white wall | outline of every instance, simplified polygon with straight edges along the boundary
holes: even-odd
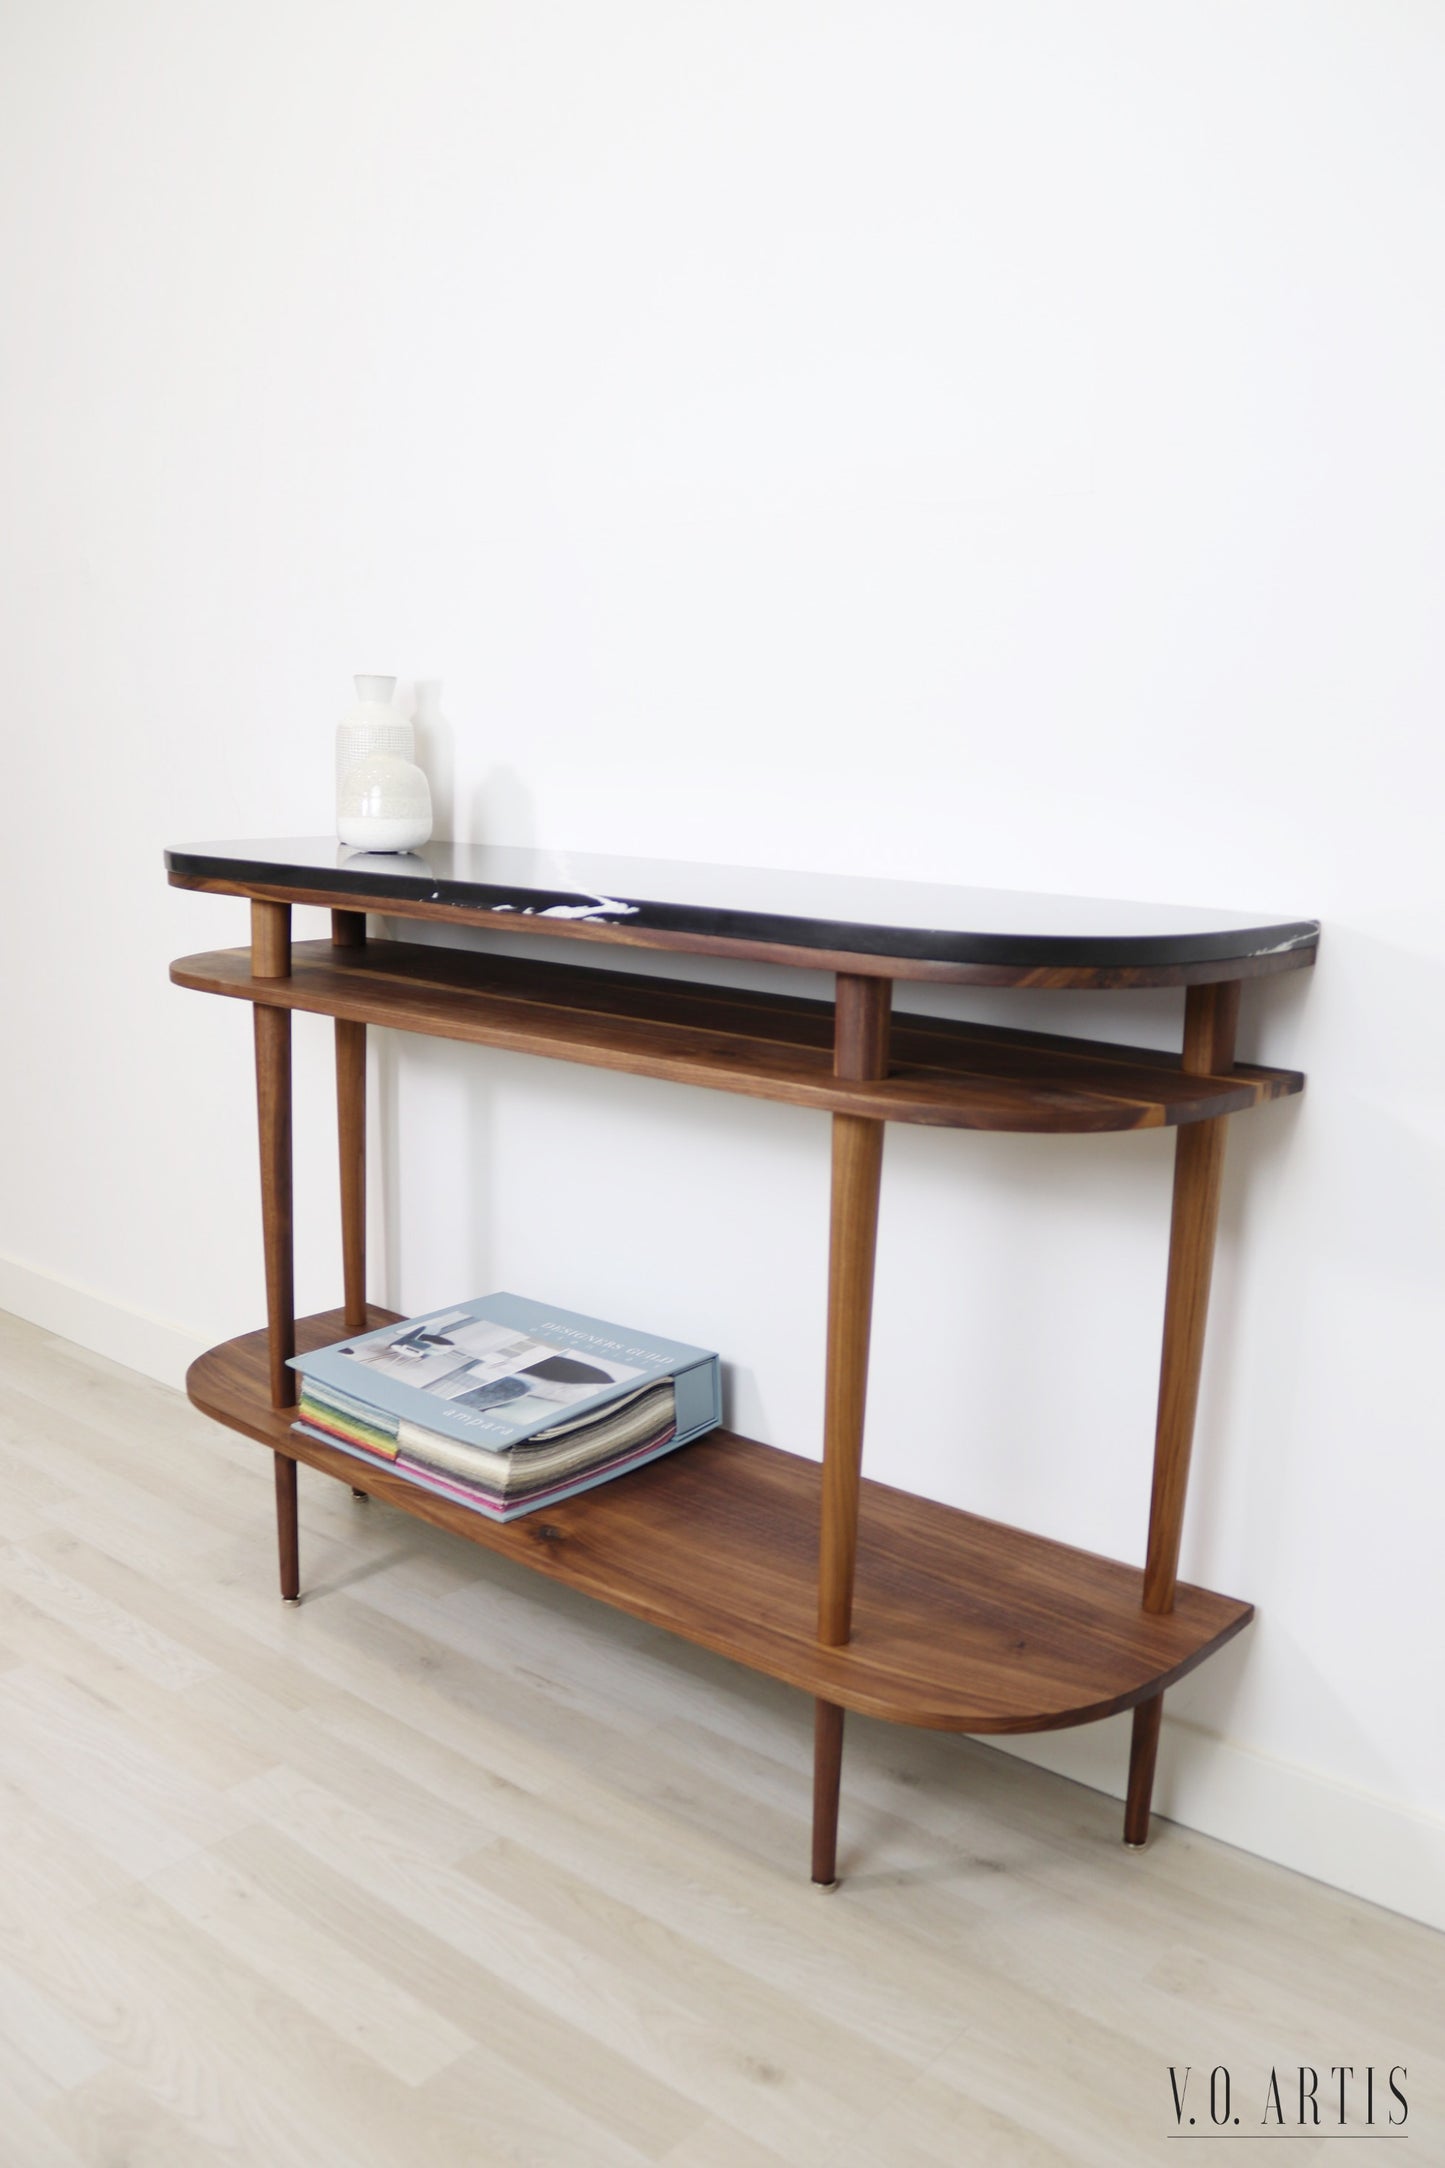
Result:
[[[1275,908],[1326,919],[1319,971],[1246,994],[1244,1052],[1309,1070],[1306,1099],[1235,1123],[1185,1572],[1259,1602],[1256,1629],[1172,1697],[1162,1804],[1183,1819],[1422,1915],[1444,1920],[1440,1343],[1445,947],[1440,881],[1444,17],[1431,5],[920,0],[489,0],[489,4],[11,0],[0,25],[0,597],[6,665],[2,1301],[158,1372],[262,1315],[246,1011],[169,988],[170,956],[244,938],[243,906],[166,890],[163,841],[326,827],[332,728],[357,667],[446,676],[459,836]],[[722,1347],[741,1425],[808,1452],[819,1442],[827,1125],[803,1113],[424,1043],[384,1051],[376,1291],[414,1308],[500,1280]],[[889,1137],[868,1466],[876,1475],[1133,1558],[1142,1552],[1171,1159],[1163,1136],[1036,1140],[902,1132]],[[337,1291],[326,1026],[298,1023],[300,1296],[319,1308]],[[937,997],[941,1008],[1170,1041],[1177,997]],[[1117,1787],[1126,1748],[1119,1725],[1038,1741],[1038,1757]]]

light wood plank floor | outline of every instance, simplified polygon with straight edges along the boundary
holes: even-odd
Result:
[[[0,2168],[491,2168],[920,2168],[1172,2161],[1169,2065],[1232,2068],[1255,2127],[1270,2064],[1408,2066],[1410,2168],[1445,2162],[1445,1937],[1166,1824],[1144,1855],[1123,1852],[1116,1804],[973,1743],[848,1721],[841,1893],[822,1897],[806,1883],[810,1711],[800,1699],[301,1470],[304,1604],[290,1611],[276,1598],[269,1458],[156,1385],[13,1320],[0,1321]],[[1346,2142],[1323,2134],[1291,2140],[1291,2168]]]

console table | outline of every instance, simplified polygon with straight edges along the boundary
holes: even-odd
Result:
[[[801,1690],[816,1703],[812,1878],[834,1884],[844,1711],[962,1733],[1023,1733],[1134,1711],[1124,1841],[1146,1840],[1164,1691],[1246,1626],[1252,1606],[1176,1579],[1228,1118],[1303,1087],[1300,1074],[1234,1061],[1240,982],[1313,964],[1318,924],[1211,911],[450,844],[394,856],[356,854],[326,840],[212,843],[166,852],[173,885],[251,899],[251,946],[178,960],[175,983],[253,1004],[268,1325],[201,1356],[186,1381],[198,1408],[274,1450],[282,1596],[299,1600],[297,1461]],[[832,1180],[823,1457],[821,1464],[720,1430],[613,1483],[503,1526],[294,1431],[292,1354],[394,1319],[365,1298],[365,1036],[368,1023],[809,1106],[832,1119]],[[1153,1479],[1143,1571],[860,1478],[876,1230],[885,1123],[1044,1133],[1174,1127],[1175,1173]],[[335,1018],[344,1306],[318,1316],[293,1316],[290,1019],[296,1009]],[[1047,988],[1183,988],[1183,1047],[1177,1054],[890,1012],[894,980]],[[837,976],[833,1003],[535,959],[534,934],[827,971]],[[512,936],[502,954],[367,938],[367,911]],[[291,905],[329,907],[331,940],[291,944]]]

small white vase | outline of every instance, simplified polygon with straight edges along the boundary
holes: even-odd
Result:
[[[375,753],[349,766],[340,790],[337,826],[340,841],[347,846],[374,852],[391,853],[415,849],[429,841],[432,829],[432,811],[429,787],[424,773],[410,761],[385,753]]]
[[[338,817],[345,778],[350,766],[373,754],[393,755],[408,763],[414,759],[414,735],[411,722],[392,705],[397,679],[393,676],[357,675],[354,680],[358,702],[337,727],[335,745],[335,772]]]

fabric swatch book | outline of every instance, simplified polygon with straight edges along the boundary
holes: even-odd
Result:
[[[302,1382],[297,1429],[457,1500],[494,1519],[507,1520],[610,1479],[713,1428],[721,1420],[719,1362],[714,1353],[501,1292],[383,1328],[292,1359]]]

